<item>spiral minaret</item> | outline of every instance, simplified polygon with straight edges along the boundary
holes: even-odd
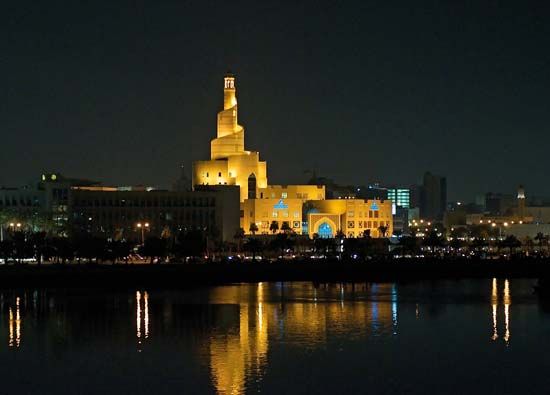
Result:
[[[244,153],[244,128],[237,123],[238,109],[236,96],[235,79],[232,74],[227,74],[224,79],[224,109],[218,113],[217,122],[217,138],[211,141],[211,160],[226,158],[230,156]]]

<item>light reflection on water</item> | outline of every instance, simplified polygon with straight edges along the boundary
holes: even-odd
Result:
[[[507,346],[509,344],[511,336],[510,327],[510,306],[512,301],[510,291],[510,281],[506,279],[504,280],[500,280],[500,283],[503,283],[502,296],[502,301],[504,317],[504,333],[503,340]],[[494,342],[499,338],[498,331],[498,320],[499,294],[498,296],[499,288],[499,280],[493,277],[492,284],[491,295],[492,317],[493,330],[491,338]]]
[[[416,370],[410,356],[417,355],[421,364],[430,364],[420,353],[439,355],[441,348],[457,343],[457,349],[471,347],[482,356],[491,351],[490,345],[503,344],[508,351],[512,352],[512,322],[527,328],[526,318],[545,317],[530,289],[530,280],[495,279],[452,282],[332,284],[291,283],[266,283],[225,286],[189,291],[136,290],[131,292],[92,292],[64,290],[0,291],[0,337],[3,333],[8,347],[0,349],[0,363],[11,361],[7,349],[19,353],[23,360],[39,354],[57,362],[52,366],[42,365],[43,381],[70,367],[77,353],[84,362],[84,372],[97,375],[96,365],[107,364],[114,373],[125,364],[137,367],[147,365],[154,374],[131,373],[138,375],[133,393],[146,393],[147,386],[164,379],[191,393],[213,392],[223,394],[237,394],[245,392],[275,392],[282,379],[307,392],[328,392],[331,384],[324,383],[323,369],[343,369],[337,365],[324,365],[329,361],[340,361],[343,355],[369,368],[370,379],[374,384],[378,378],[374,372],[390,369]],[[114,384],[128,385],[121,376],[106,375]],[[492,323],[490,343],[484,345],[488,321]],[[359,377],[349,377],[351,388],[361,388]],[[94,393],[99,388],[80,388],[81,393]],[[516,333],[526,345],[525,331]],[[302,381],[292,383],[293,375],[302,376]],[[341,370],[340,375],[352,375],[352,370]],[[302,382],[309,376],[315,377],[310,384]],[[511,319],[518,310],[521,318]],[[449,354],[448,359],[458,358],[456,354]],[[116,356],[111,363],[107,355]],[[516,302],[512,309],[512,294]]]

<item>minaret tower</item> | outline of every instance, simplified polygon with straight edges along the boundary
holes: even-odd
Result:
[[[224,77],[224,110],[226,110],[236,106],[237,104],[236,95],[235,82],[235,78],[233,74],[229,73]]]
[[[518,213],[519,221],[524,221],[525,217],[525,192],[524,188],[521,184],[518,189],[517,197],[518,203]]]
[[[211,159],[220,159],[234,155],[244,154],[244,128],[237,123],[238,109],[236,96],[235,79],[234,74],[227,74],[224,78],[224,101],[223,110],[218,113],[217,126],[217,138],[211,141]]]

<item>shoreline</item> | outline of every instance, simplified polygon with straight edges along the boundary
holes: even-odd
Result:
[[[521,259],[501,261],[497,260],[477,260],[413,259],[366,262],[328,260],[324,261],[283,261],[267,263],[260,262],[248,263],[214,263],[184,264],[180,263],[95,265],[83,264],[14,265],[0,267],[0,288],[118,288],[141,287],[181,289],[202,286],[212,286],[239,283],[307,281],[316,282],[357,282],[405,281],[474,278],[529,278],[550,277],[550,259]]]

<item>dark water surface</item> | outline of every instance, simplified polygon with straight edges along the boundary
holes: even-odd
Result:
[[[477,280],[355,284],[267,283],[215,287],[186,291],[135,290],[114,292],[66,290],[20,290],[0,292],[0,394],[94,394],[287,393],[409,393],[413,394],[514,393],[550,393],[550,308],[531,293],[533,280]]]

